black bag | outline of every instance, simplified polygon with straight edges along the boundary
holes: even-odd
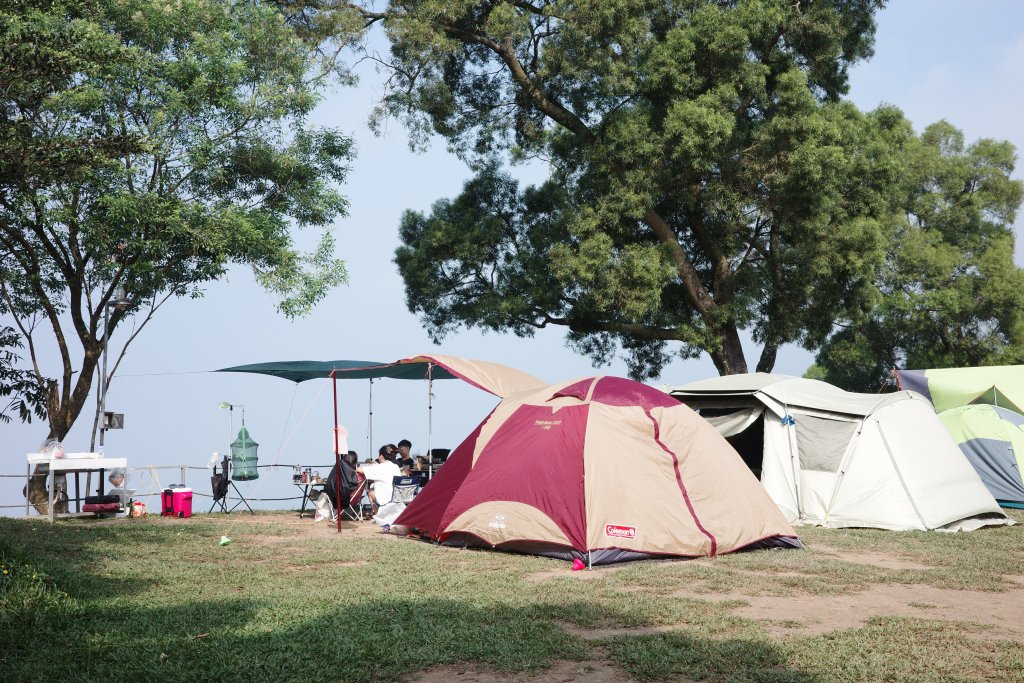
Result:
[[[86,496],[84,499],[84,504],[89,505],[99,505],[115,503],[119,504],[121,500],[120,496],[116,494],[111,495],[93,496]]]
[[[347,463],[341,461],[340,466],[341,475],[340,482],[341,497],[343,501],[347,501],[353,491],[358,484],[356,473]],[[324,492],[328,497],[335,509],[339,508],[337,497],[338,479],[338,467],[333,467],[325,483]],[[311,494],[310,499],[314,500]]]
[[[83,512],[92,512],[96,513],[105,512],[120,512],[120,504],[117,502],[112,502],[110,503],[88,503],[82,506]]]
[[[211,479],[212,497],[214,502],[221,501],[227,493],[230,482],[228,477],[229,471],[229,462],[227,457],[225,456],[222,462],[222,473],[217,473],[217,466],[214,465]]]

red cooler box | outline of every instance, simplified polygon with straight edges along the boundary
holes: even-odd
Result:
[[[161,516],[169,516],[183,518],[191,517],[192,511],[192,489],[183,485],[172,485],[162,491]]]

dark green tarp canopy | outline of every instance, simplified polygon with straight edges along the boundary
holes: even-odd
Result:
[[[323,361],[310,361],[287,361],[260,363],[230,367],[217,370],[217,372],[237,372],[263,374],[284,378],[297,383],[318,378],[330,378],[332,372],[337,370],[336,379],[367,379],[386,378],[412,380],[427,380],[427,363],[388,364],[372,361],[345,360]],[[454,375],[438,365],[433,365],[431,372],[431,379],[455,379]]]

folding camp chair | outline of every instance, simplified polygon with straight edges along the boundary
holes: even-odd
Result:
[[[395,476],[393,480],[392,496],[390,501],[380,507],[373,519],[383,527],[389,527],[419,492],[421,480],[419,476]]]
[[[368,482],[362,474],[357,473],[358,480],[358,484],[350,493],[347,504],[341,510],[341,515],[348,515],[351,520],[358,521],[364,521],[362,499],[366,491]]]
[[[393,488],[392,497],[390,502],[406,505],[412,501],[414,497],[421,487],[421,480],[419,476],[397,476],[393,478]]]
[[[244,503],[252,515],[256,514],[231,479],[231,459],[226,455],[221,462],[222,472],[218,474],[215,464],[211,478],[212,495],[213,501],[209,513],[219,506],[222,512],[229,513]],[[239,499],[229,510],[227,495],[229,487],[234,488]]]

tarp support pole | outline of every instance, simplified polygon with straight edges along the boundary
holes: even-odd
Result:
[[[373,378],[370,378],[369,395],[368,431],[368,442],[367,449],[368,457],[372,457],[374,443],[372,438],[373,432]]]
[[[340,456],[338,442],[338,432],[339,428],[338,411],[338,404],[337,381],[336,373],[333,369],[331,374],[333,393],[334,421],[334,447],[336,458],[335,468],[336,498],[337,503],[336,508],[337,532],[340,533],[341,529],[341,513],[340,480],[341,476],[340,469]]]
[[[800,470],[796,456],[794,453],[793,443],[796,438],[795,433],[795,421],[792,417],[788,404],[783,403],[785,414],[782,419],[785,430],[790,459],[790,466],[793,478],[797,509],[798,519],[803,519],[803,511],[800,480]]]
[[[230,466],[229,471],[225,474],[233,484],[231,478],[231,472],[234,468],[233,455],[231,448],[231,444],[234,440],[233,425],[233,404],[229,404],[229,429],[228,450],[227,450]],[[226,491],[224,498],[224,503],[226,507],[229,502],[229,496]],[[233,507],[228,510],[233,509]]]
[[[427,368],[428,390],[428,444],[427,451],[428,469],[431,479],[433,474],[432,436],[432,371],[433,363],[428,363]]]

